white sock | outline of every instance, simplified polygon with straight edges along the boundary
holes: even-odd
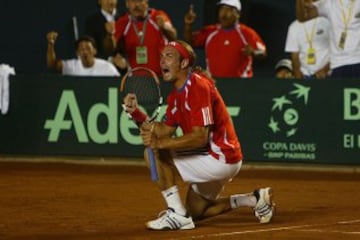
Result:
[[[179,192],[178,191],[178,187],[175,185],[161,192],[168,206],[168,208],[172,208],[175,212],[183,216],[187,215],[186,214],[186,210],[183,204],[182,203]]]
[[[230,204],[232,209],[238,208],[243,206],[250,207],[255,207],[257,200],[255,196],[251,193],[247,194],[239,194],[231,195],[230,198]]]

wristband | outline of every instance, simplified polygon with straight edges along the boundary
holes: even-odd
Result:
[[[147,115],[141,111],[139,110],[141,109],[137,108],[130,114],[132,118],[132,119],[138,123],[139,124],[141,124],[146,121],[147,117]]]

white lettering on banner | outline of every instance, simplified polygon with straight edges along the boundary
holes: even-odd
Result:
[[[289,142],[264,142],[263,144],[264,156],[268,158],[269,159],[287,159],[292,160],[290,159],[297,160],[315,160],[316,158],[316,144],[314,143]]]

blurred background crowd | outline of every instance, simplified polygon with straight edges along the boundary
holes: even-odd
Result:
[[[110,77],[124,74],[129,68],[147,61],[157,62],[151,51],[159,47],[136,48],[141,45],[143,30],[150,30],[144,36],[152,34],[150,29],[159,30],[160,35],[151,40],[157,42],[181,39],[192,43],[197,54],[197,64],[210,71],[216,77],[266,77],[305,78],[309,77],[324,78],[329,72],[329,56],[330,42],[326,47],[317,43],[328,41],[333,25],[323,19],[317,20],[315,16],[305,24],[297,22],[296,0],[279,0],[275,1],[261,0],[223,0],[175,0],[171,1],[157,0],[107,0],[47,1],[43,0],[19,2],[7,0],[1,0],[0,5],[0,19],[3,38],[0,38],[0,63],[6,63],[16,68],[17,74],[49,73],[49,69],[69,75],[78,68],[76,58],[81,58],[79,48],[86,49],[86,45],[76,41],[83,38],[86,33],[95,39],[94,45],[89,39],[90,48],[94,47],[92,54],[98,58],[97,63],[110,70]],[[236,74],[225,75],[213,67],[224,61],[218,58],[216,64],[209,63],[211,52],[206,44],[216,29],[216,24],[220,23],[224,29],[231,28],[221,21],[221,10],[223,15],[230,14],[240,23],[238,31],[246,53],[250,57]],[[352,0],[343,0],[336,8],[343,17],[344,28],[352,30],[340,35],[346,38],[347,34],[353,38],[353,28],[359,27],[360,15],[359,4]],[[126,34],[134,30],[139,35],[139,46],[130,46]],[[138,17],[136,12],[131,12],[131,3],[134,9],[142,4],[146,5],[146,15]],[[321,49],[322,57],[315,59],[307,58],[313,55],[315,49]],[[229,56],[232,52],[225,53],[220,50],[217,54],[214,46],[212,55]],[[202,32],[192,39],[191,34],[195,31]],[[137,59],[141,54],[145,54],[145,59]],[[113,64],[117,70],[112,69],[107,63]],[[225,64],[230,68],[231,58]],[[148,18],[152,21],[144,25]],[[63,61],[63,59],[73,59],[73,61]],[[310,0],[301,0],[306,4]],[[137,52],[130,53],[130,48]],[[278,76],[275,70],[281,71]],[[84,74],[90,73],[85,69]],[[81,63],[86,66],[85,60]],[[304,12],[300,18],[305,17]],[[355,30],[356,35],[360,30]]]
[[[0,62],[7,63],[15,67],[18,74],[25,73],[48,73],[45,59],[46,53],[46,35],[50,30],[55,30],[60,34],[56,48],[58,56],[64,59],[75,58],[75,39],[74,24],[77,25],[79,35],[85,34],[86,19],[90,16],[99,11],[99,0],[55,1],[47,1],[43,0],[18,2],[9,0],[1,0],[0,5],[0,20],[2,27],[2,36],[0,40]],[[295,1],[283,0],[274,1],[262,0],[242,0],[241,21],[257,31],[267,45],[268,55],[266,59],[255,63],[254,69],[255,75],[259,77],[266,76],[274,76],[274,66],[279,59],[287,56],[284,51],[284,47],[288,26],[295,17]],[[192,3],[197,16],[194,26],[195,30],[209,24],[217,23],[217,7],[218,0],[183,0],[179,1],[149,0],[149,4],[152,8],[164,10],[170,17],[180,39],[183,38],[184,16]],[[127,12],[125,0],[118,0],[117,5],[117,14],[120,16]],[[196,49],[198,60],[197,64],[205,67],[204,49]]]

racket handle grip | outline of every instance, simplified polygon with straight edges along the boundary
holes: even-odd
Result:
[[[156,162],[153,150],[149,147],[148,146],[147,151],[149,159],[150,170],[152,182],[153,181],[155,182],[158,181],[158,174],[156,164]]]

